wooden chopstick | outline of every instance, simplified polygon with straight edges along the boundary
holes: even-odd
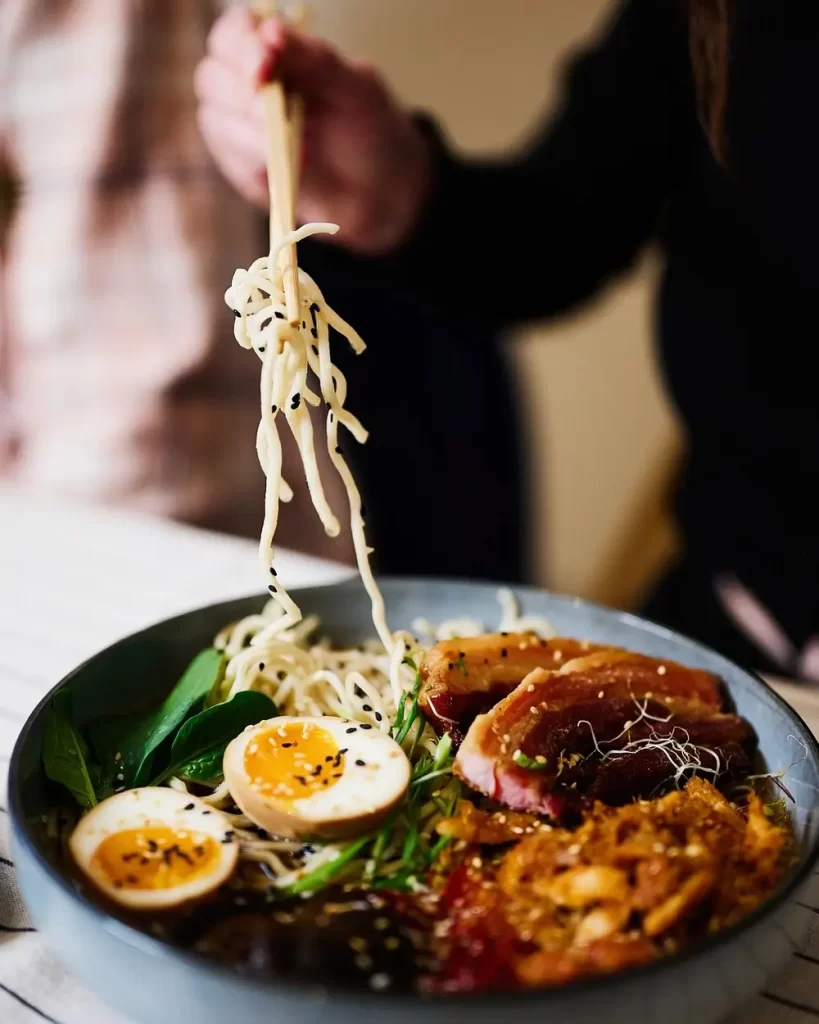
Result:
[[[272,81],[262,87],[267,144],[267,171],[270,202],[270,241],[271,251],[281,237],[294,230],[295,216],[295,194],[292,128],[288,118],[287,99],[281,81]],[[282,274],[288,323],[297,327],[301,318],[296,245],[289,245],[280,252],[279,267]],[[277,15],[277,0],[264,0],[256,5],[257,13],[265,19]]]
[[[298,194],[299,180],[301,169],[302,139],[304,112],[304,105],[302,97],[296,93],[289,97],[290,111],[291,143],[292,166],[291,172],[293,191],[293,204],[295,209],[296,199]],[[303,3],[295,8],[289,19],[291,23],[303,32],[307,30],[309,19],[307,8]]]

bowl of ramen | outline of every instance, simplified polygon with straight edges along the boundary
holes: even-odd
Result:
[[[137,1022],[313,1020],[332,1011],[343,1019],[490,1020],[501,1010],[582,1020],[717,1020],[762,988],[800,942],[798,900],[819,860],[815,805],[819,782],[819,750],[807,726],[762,680],[700,645],[635,617],[541,591],[462,582],[388,578],[380,582],[391,647],[374,637],[370,594],[356,581],[297,593],[307,615],[294,626],[283,623],[275,599],[249,598],[191,612],[122,640],[74,670],[36,709],[21,734],[10,768],[9,810],[20,883],[33,920],[66,965],[105,999]]]

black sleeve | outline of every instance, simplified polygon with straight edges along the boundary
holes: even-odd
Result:
[[[620,4],[596,39],[569,62],[557,110],[523,152],[507,160],[460,160],[451,151],[430,119],[422,118],[435,158],[435,187],[411,241],[390,259],[354,261],[361,272],[374,275],[428,303],[456,307],[462,316],[472,316],[491,329],[565,312],[600,289],[612,276],[628,268],[653,231],[690,142],[693,112],[685,28],[680,0],[632,0]]]

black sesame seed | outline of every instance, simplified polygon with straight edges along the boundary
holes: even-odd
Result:
[[[258,347],[258,352],[260,353],[264,353],[266,349],[266,345],[261,345],[259,346]]]
[[[291,408],[295,410],[298,408],[301,400],[300,394],[298,392],[293,395],[291,402]]]
[[[204,816],[205,815],[210,815],[212,812],[210,810],[206,810],[202,812]]]
[[[334,773],[332,777],[335,778],[340,778],[342,777],[342,773]],[[326,781],[325,779],[325,785],[326,783],[327,779]]]
[[[157,852],[158,848],[157,842],[153,840],[148,840],[148,847],[151,852]]]
[[[316,777],[322,772],[323,768],[323,764],[318,764],[314,770],[310,772],[311,777]]]
[[[336,452],[340,454],[343,454],[343,451],[341,447],[340,446],[336,446]]]
[[[260,662],[258,668],[259,671],[263,671],[265,667],[265,663],[264,662]]]
[[[185,804],[184,810],[187,811],[194,809],[195,805],[195,804],[191,802],[186,805]]]
[[[325,758],[325,762],[332,762],[334,759],[333,755],[327,755]]]
[[[501,656],[502,658],[506,658],[508,656],[508,652],[506,648],[501,649]]]
[[[287,742],[282,744],[282,746],[285,748],[289,748],[294,745],[293,744],[289,742]]]
[[[149,858],[145,856],[141,857],[139,862],[141,866],[147,865],[149,862]]]
[[[275,585],[271,584],[267,588],[269,592],[273,593],[277,590],[276,589]]]
[[[376,721],[381,722],[383,719],[383,715],[379,712],[375,712],[375,715]]]
[[[315,338],[317,338],[318,334],[317,330],[314,326],[312,329],[311,327],[311,335]]]
[[[322,782],[323,785],[326,786],[329,784],[329,780],[325,778]]]
[[[301,324],[302,329],[305,329],[306,327],[306,322],[303,320]]]
[[[286,672],[283,670],[281,670],[277,672],[277,677],[279,681],[283,681],[286,677]]]
[[[448,662],[448,670],[452,671],[454,667],[454,663],[450,662],[449,664]]]
[[[355,727],[351,727],[346,730],[346,734],[350,734],[355,733],[356,729]]]
[[[462,659],[466,656],[465,652],[461,651],[458,656]]]
[[[121,859],[125,862],[128,862],[139,855],[131,851],[130,853],[123,854]]]
[[[235,319],[236,318],[240,318],[241,314],[239,310],[234,309],[233,311]]]
[[[355,763],[357,764],[355,765],[362,767],[366,765],[365,761],[361,759],[357,759]]]
[[[307,781],[305,777],[303,776],[297,775],[293,777],[302,785],[307,785]]]
[[[370,724],[367,723],[361,724],[360,728],[364,730],[369,730],[373,728],[374,727]]]
[[[275,577],[277,576],[277,572],[275,568],[271,567],[269,571],[271,575]]]
[[[370,712],[372,711],[372,707],[368,704],[364,704],[362,707],[365,712]]]
[[[273,404],[271,408],[272,413],[275,414],[277,413],[277,405]]]
[[[285,315],[281,312],[279,311],[275,311],[274,314],[277,319],[285,319]]]
[[[509,635],[508,632],[501,632],[501,636],[505,637]]]
[[[203,856],[205,852],[204,847],[200,845],[195,847],[194,850],[195,854],[199,857]]]

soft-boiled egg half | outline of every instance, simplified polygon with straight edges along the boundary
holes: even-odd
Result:
[[[145,787],[119,793],[101,802],[79,821],[69,841],[70,849],[77,866],[103,893],[122,905],[137,910],[153,910],[172,907],[205,896],[226,881],[236,866],[239,850],[229,820],[219,811],[193,796],[169,788]]]
[[[224,755],[223,770],[232,797],[246,816],[267,832],[285,837],[338,839],[363,834],[381,823],[404,797],[410,781],[410,762],[397,742],[370,724],[331,717],[280,717],[251,726],[230,743]]]

